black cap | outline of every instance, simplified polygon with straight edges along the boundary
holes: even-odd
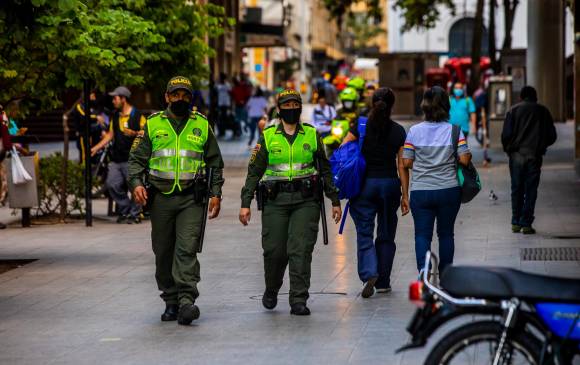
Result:
[[[180,89],[188,91],[191,94],[193,94],[193,90],[192,83],[188,78],[181,76],[175,76],[168,82],[166,92],[169,93],[173,92]]]
[[[296,91],[292,89],[285,89],[279,93],[277,97],[277,104],[278,106],[285,103],[289,101],[294,101],[299,102],[301,105],[302,103],[301,95]]]

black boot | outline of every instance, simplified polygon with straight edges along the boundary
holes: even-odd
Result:
[[[178,305],[176,304],[167,304],[166,307],[165,311],[161,316],[161,321],[173,321],[177,320],[178,309]]]
[[[291,305],[291,314],[293,315],[306,316],[311,314],[310,310],[309,309],[306,305],[305,303],[298,303]]]
[[[179,312],[177,318],[178,324],[183,325],[190,325],[192,321],[198,319],[200,316],[200,310],[196,305],[192,304],[184,304],[179,307]]]
[[[263,306],[267,309],[271,310],[275,308],[277,304],[277,293],[273,291],[269,290],[266,290],[263,295],[262,302]]]

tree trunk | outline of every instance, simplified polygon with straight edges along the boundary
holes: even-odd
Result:
[[[499,71],[500,66],[497,57],[496,40],[496,36],[495,32],[496,28],[495,17],[495,9],[497,5],[496,0],[489,0],[489,20],[488,33],[489,31],[488,44],[489,55],[491,62],[491,67],[496,75]]]
[[[469,96],[478,88],[480,76],[480,64],[481,52],[483,21],[483,16],[484,0],[478,0],[477,3],[476,11],[473,34],[472,42],[471,61],[471,73],[469,83],[468,90]]]
[[[505,32],[505,36],[502,48],[502,50],[506,50],[511,49],[512,43],[512,35],[513,23],[515,15],[516,10],[520,0],[503,0],[504,10],[504,18]]]
[[[63,223],[65,222],[67,211],[67,200],[68,196],[67,191],[68,169],[69,149],[69,132],[68,117],[68,113],[64,113],[62,118],[63,122],[63,137],[64,141],[63,152],[63,164],[62,168],[63,170],[61,183],[60,190],[60,222]]]

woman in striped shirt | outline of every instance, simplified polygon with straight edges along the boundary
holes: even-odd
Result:
[[[431,248],[431,244],[435,220],[437,220],[437,233],[439,241],[440,274],[445,267],[453,262],[454,248],[454,225],[461,203],[461,190],[457,181],[456,160],[452,139],[452,125],[448,122],[450,106],[448,94],[441,88],[436,86],[425,91],[421,107],[425,115],[425,121],[412,127],[407,135],[403,152],[403,163],[406,169],[412,169],[410,192],[410,204],[415,226],[415,243],[417,266],[419,272],[423,268],[426,254]],[[471,160],[471,154],[464,136],[460,131],[457,152],[459,164],[467,166]]]

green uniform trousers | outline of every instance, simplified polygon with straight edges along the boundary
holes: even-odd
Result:
[[[297,194],[281,193],[276,200],[266,202],[262,214],[262,243],[263,251],[266,289],[277,293],[282,285],[286,266],[289,266],[290,288],[289,299],[290,305],[298,303],[306,303],[309,296],[308,292],[310,284],[312,253],[316,242],[319,228],[320,209],[317,200],[288,199],[288,195]],[[281,198],[280,195],[287,195]]]
[[[184,195],[165,195],[157,192],[153,198],[151,210],[152,236],[152,247],[155,255],[156,269],[155,277],[159,288],[162,292],[161,297],[167,304],[192,304],[198,296],[197,284],[200,280],[200,266],[196,256],[203,216],[203,205],[195,203],[192,194]]]

